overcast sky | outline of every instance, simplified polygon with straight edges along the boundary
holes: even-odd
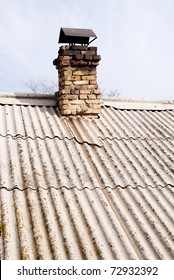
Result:
[[[98,68],[98,82],[102,90],[106,93],[112,92],[117,90],[122,98],[167,99],[174,99],[174,0],[169,0],[53,0],[0,0],[0,91],[11,92],[17,92],[26,91],[24,83],[30,80],[44,80],[57,81],[57,72],[51,62],[57,57],[58,47],[58,40],[60,27],[84,28],[93,29],[98,37],[93,44],[98,47],[98,54],[101,54],[102,59]]]

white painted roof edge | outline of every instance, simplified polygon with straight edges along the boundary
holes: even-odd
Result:
[[[1,97],[8,98],[30,98],[45,99],[53,99],[55,98],[55,94],[47,94],[49,93],[41,94],[30,93],[14,92],[0,92],[0,99]]]
[[[112,97],[106,97],[102,96],[102,106],[109,106],[113,107],[117,109],[134,110],[174,110],[174,100],[161,100],[129,99],[123,99]],[[20,105],[43,106],[56,106],[55,94],[42,94],[26,93],[4,92],[0,92],[0,104],[4,104],[13,105],[13,104]]]
[[[6,105],[4,104],[13,105],[23,105],[40,106],[56,106],[55,94],[42,94],[26,93],[4,92],[0,92],[0,104]]]
[[[103,105],[113,107],[117,109],[138,110],[174,110],[174,100],[163,100],[137,99],[124,99],[108,97],[102,97],[103,103]]]

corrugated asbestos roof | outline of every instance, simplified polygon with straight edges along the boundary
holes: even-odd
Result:
[[[47,96],[0,96],[0,164],[1,234],[0,246],[2,259],[174,259],[174,121],[174,104],[170,102],[127,102],[127,107],[123,108],[124,101],[104,100],[100,118],[90,119],[86,117],[61,117],[55,105],[54,98]]]

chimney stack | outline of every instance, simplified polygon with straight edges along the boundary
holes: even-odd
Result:
[[[60,113],[65,116],[74,115],[82,115],[95,116],[100,114],[101,102],[100,96],[101,94],[97,84],[97,73],[96,68],[98,65],[101,58],[97,53],[97,47],[90,47],[86,45],[75,45],[76,42],[72,42],[74,43],[70,45],[65,45],[61,46],[58,53],[58,57],[53,61],[53,63],[58,71],[59,83],[59,90],[56,94],[57,103]],[[79,29],[75,29],[75,31],[79,31]],[[72,30],[71,28],[66,30]],[[80,39],[78,38],[78,44]],[[59,40],[60,43],[60,37]]]

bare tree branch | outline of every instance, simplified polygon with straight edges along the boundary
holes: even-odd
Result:
[[[36,94],[44,94],[46,93],[51,94],[55,93],[58,89],[57,83],[53,81],[45,80],[41,80],[37,81],[32,79],[28,80],[30,81],[24,82],[24,84],[29,91]]]

